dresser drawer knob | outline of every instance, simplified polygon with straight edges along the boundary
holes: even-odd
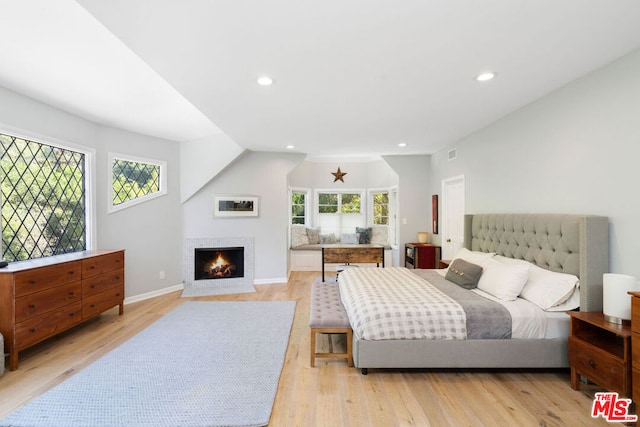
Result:
[[[74,296],[74,291],[70,291],[69,294],[70,296]]]
[[[31,304],[30,303],[29,308],[33,309],[37,306],[35,304]]]
[[[595,367],[595,363],[591,360],[589,360],[589,364],[592,368]]]
[[[68,273],[69,275],[73,275],[74,273],[74,271],[69,271]]]
[[[36,328],[31,328],[30,331],[32,333],[36,332]]]
[[[89,288],[94,289],[95,287],[95,285],[93,284],[89,286],[91,287]]]
[[[30,280],[29,281],[30,284],[35,284],[36,282],[36,280],[32,279]]]
[[[76,314],[72,312],[73,313],[69,313],[69,316],[72,317]]]

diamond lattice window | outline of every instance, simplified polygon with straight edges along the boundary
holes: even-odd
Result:
[[[78,152],[2,134],[0,134],[0,142],[2,146],[1,166],[2,180],[2,250],[3,258],[9,261],[25,260],[78,251],[86,250],[85,177],[85,155]]]
[[[153,160],[138,159],[122,155],[110,154],[110,162],[112,182],[111,191],[111,207],[110,211],[115,211],[166,194],[165,173],[166,163]]]

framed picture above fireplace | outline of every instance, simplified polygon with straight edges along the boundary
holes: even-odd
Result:
[[[219,218],[255,217],[258,217],[258,204],[259,200],[257,196],[235,195],[214,195],[214,217]]]

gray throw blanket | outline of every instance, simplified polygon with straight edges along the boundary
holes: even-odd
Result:
[[[469,290],[467,290],[447,280],[435,271],[418,269],[411,271],[429,282],[435,287],[453,299],[464,308],[466,319],[467,339],[507,339],[511,338],[512,332],[512,322],[510,313],[504,306],[497,302],[485,298]]]

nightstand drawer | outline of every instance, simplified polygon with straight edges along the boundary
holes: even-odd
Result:
[[[569,362],[572,368],[576,369],[578,373],[584,376],[606,389],[625,394],[625,379],[628,375],[627,369],[624,362],[620,359],[601,349],[577,338],[569,336]]]

